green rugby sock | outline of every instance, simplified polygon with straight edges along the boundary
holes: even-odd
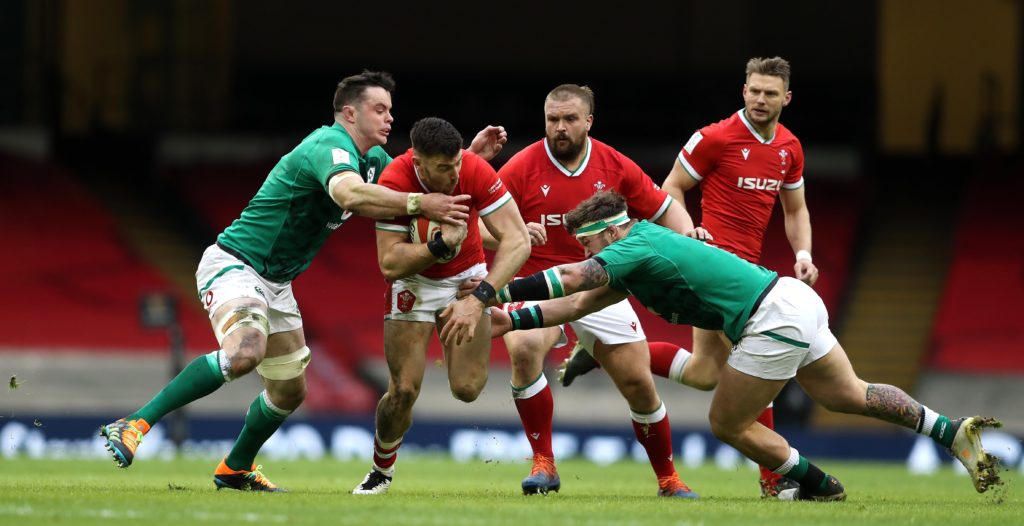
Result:
[[[960,425],[954,423],[947,417],[938,413],[921,404],[921,416],[916,431],[920,434],[928,436],[941,445],[946,448],[951,448],[953,440]]]
[[[267,404],[266,391],[262,391],[250,406],[245,420],[245,424],[231,451],[224,462],[232,470],[250,470],[257,454],[262,446],[282,424],[291,411],[285,411]]]
[[[191,362],[174,378],[148,403],[126,418],[130,420],[141,418],[152,426],[169,412],[184,406],[213,392],[226,382],[220,371],[219,365],[211,355],[216,356],[216,352],[196,358]]]

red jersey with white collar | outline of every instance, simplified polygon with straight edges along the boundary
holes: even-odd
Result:
[[[705,127],[694,133],[679,153],[678,159],[690,176],[699,181],[702,193],[702,210],[701,225],[714,237],[712,244],[754,263],[759,261],[764,234],[780,189],[793,190],[803,185],[804,154],[799,140],[781,123],[777,124],[774,137],[762,138],[746,117],[743,109],[729,118]]]
[[[454,259],[446,263],[437,263],[421,271],[419,275],[433,279],[451,277],[485,260],[477,218],[487,216],[512,200],[512,197],[490,164],[472,152],[464,150],[458,181],[450,195],[470,194],[471,200],[460,203],[470,207],[467,237],[463,242],[459,253]],[[384,170],[377,184],[401,192],[430,192],[417,175],[412,158],[412,149],[394,159]],[[376,223],[376,229],[410,234],[410,222],[417,216],[401,216],[390,220],[381,220]]]
[[[655,221],[664,214],[673,198],[659,188],[633,161],[606,144],[588,137],[583,160],[575,171],[567,170],[552,154],[544,138],[514,155],[497,173],[517,203],[525,223],[536,222],[546,226],[548,240],[545,245],[532,247],[531,255],[517,275],[524,276],[561,264],[577,262],[586,258],[583,247],[564,227],[564,215],[597,191],[614,190],[626,197],[630,217]]]

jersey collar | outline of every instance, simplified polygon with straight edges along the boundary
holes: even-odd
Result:
[[[765,144],[771,144],[777,134],[777,127],[776,129],[776,133],[773,133],[772,137],[765,140],[747,119],[744,109],[740,109],[737,113],[740,119],[747,128],[751,133],[760,143]]]
[[[586,140],[586,151],[583,159],[579,166],[576,170],[571,171],[564,166],[553,156],[546,138],[542,140],[547,155],[549,159],[555,166],[560,171],[567,176],[572,177],[578,177],[584,170],[588,164],[592,150],[590,137],[588,136]]]
[[[360,153],[359,149],[356,145],[354,138],[352,138],[348,131],[339,123],[336,120],[331,127],[332,128],[339,131],[343,134],[348,137],[352,145],[352,150],[357,156],[359,161],[361,162],[365,161],[366,157],[369,153],[369,149],[365,154]]]

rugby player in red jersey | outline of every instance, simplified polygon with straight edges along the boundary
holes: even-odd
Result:
[[[531,252],[528,232],[514,201],[491,166],[482,158],[462,148],[462,137],[450,122],[432,117],[417,121],[410,133],[412,148],[385,167],[378,184],[396,191],[470,195],[468,222],[457,225],[435,223],[419,216],[403,216],[377,222],[378,263],[388,283],[385,308],[384,347],[390,374],[388,390],[377,405],[372,469],[352,493],[357,494],[383,494],[389,490],[401,440],[412,424],[412,412],[424,375],[427,350],[432,331],[441,325],[440,312],[454,301],[461,283],[472,277],[482,278],[474,292],[455,303],[448,325],[466,330],[466,336],[442,340],[452,396],[467,403],[476,399],[486,383],[491,341],[489,315],[484,315],[486,303],[494,297],[494,291],[512,278]],[[478,220],[498,243],[490,271],[485,262]],[[417,239],[410,239],[410,230],[417,231]]]
[[[553,89],[544,100],[545,138],[516,153],[497,173],[507,186],[529,227],[534,248],[518,275],[523,277],[550,267],[584,259],[583,247],[563,228],[564,215],[596,192],[615,190],[626,197],[631,214],[683,233],[693,231],[692,222],[683,208],[664,192],[630,159],[609,146],[588,136],[594,120],[594,94],[589,88],[566,83]],[[627,300],[571,323],[579,341],[577,348],[591,354],[606,370],[627,402],[636,436],[645,448],[659,483],[659,496],[697,497],[679,478],[672,461],[672,439],[665,407],[657,392],[650,371],[648,347],[641,323]],[[550,348],[567,344],[564,328],[556,327],[508,333],[504,338],[512,361],[511,386],[515,403],[534,454],[531,473],[521,482],[524,495],[560,490],[560,478],[555,467],[551,441],[553,405],[551,390],[543,373],[543,361]]]

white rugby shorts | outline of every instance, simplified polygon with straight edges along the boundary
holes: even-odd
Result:
[[[251,267],[214,244],[205,250],[196,273],[198,295],[211,320],[219,307],[228,301],[240,298],[253,298],[268,304],[269,334],[301,329],[302,321],[298,306],[292,291],[291,282],[281,283],[266,280]]]
[[[628,299],[622,301],[569,323],[576,335],[579,344],[589,353],[593,355],[594,342],[599,341],[608,345],[614,345],[642,341],[646,339],[644,331],[637,316]],[[561,333],[559,339],[553,347],[557,348],[566,345],[568,341],[564,325],[560,325]],[[524,308],[540,303],[536,301],[525,301],[520,308]]]
[[[389,284],[386,296],[384,319],[435,323],[436,317],[451,303],[455,301],[460,284],[470,278],[487,276],[486,263],[479,263],[449,278],[435,279],[427,278],[417,274],[409,277],[397,280]]]
[[[823,302],[813,289],[797,279],[789,277],[781,277],[746,323],[740,340],[733,348],[728,360],[729,365],[739,371],[752,376],[768,380],[786,380],[794,377],[799,369],[825,356],[839,342],[828,327],[828,314]]]

